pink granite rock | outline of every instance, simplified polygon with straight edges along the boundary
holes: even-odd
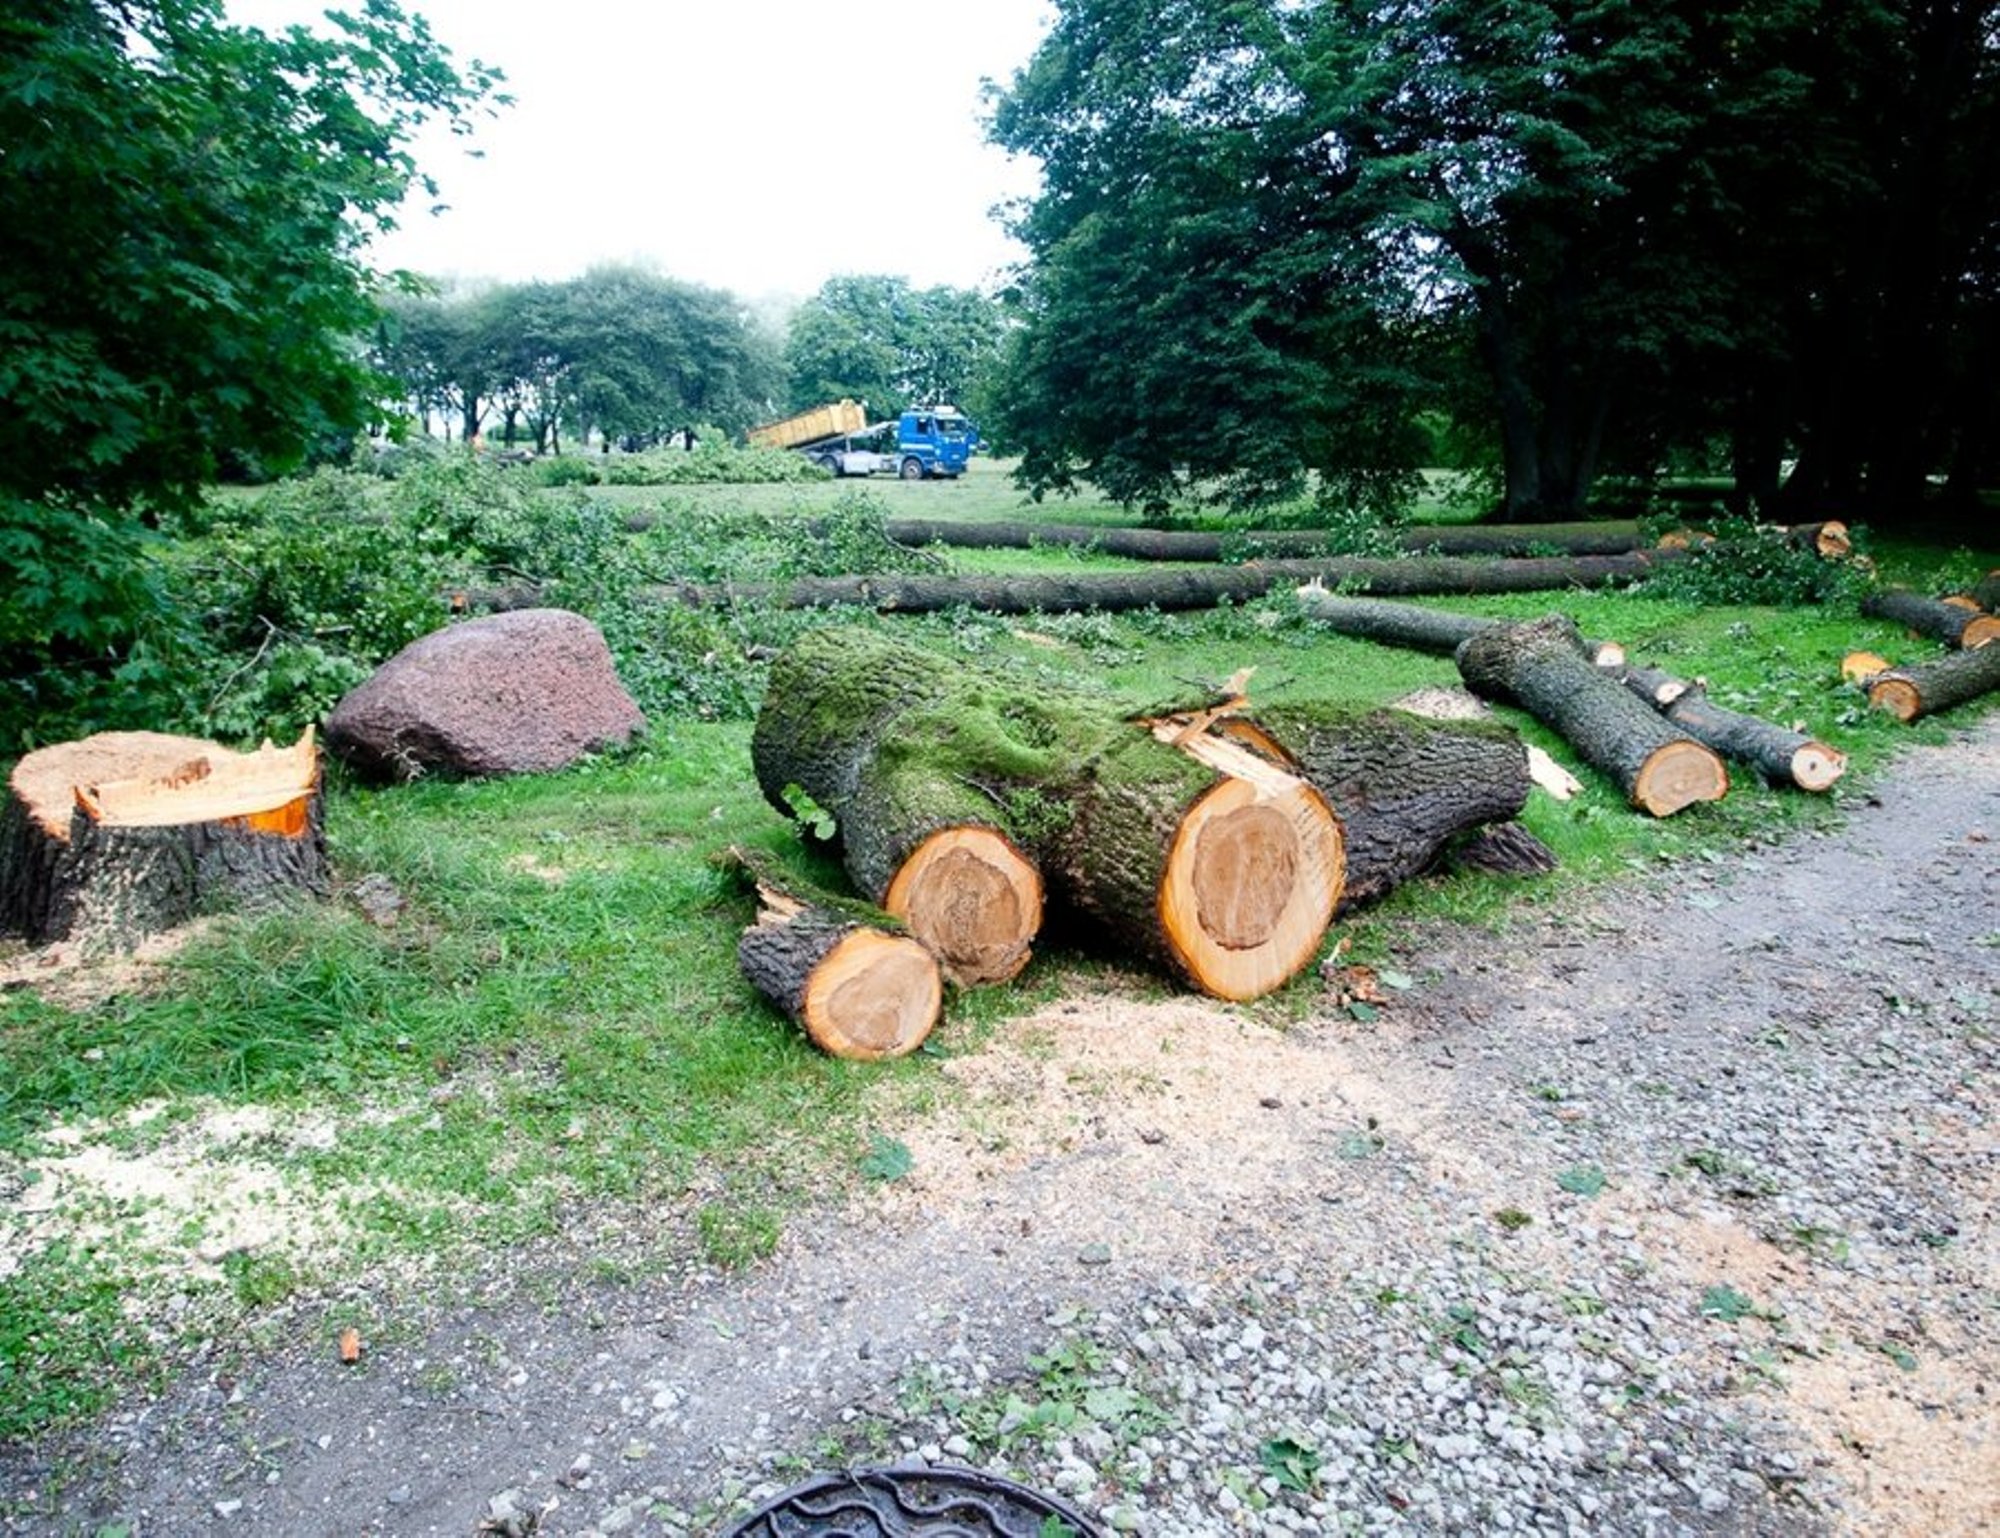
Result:
[[[560,609],[532,609],[483,617],[451,625],[411,644],[340,701],[325,723],[326,746],[365,774],[402,780],[425,774],[485,776],[558,770],[595,748],[624,745],[646,722],[618,678],[603,634],[588,619]]]

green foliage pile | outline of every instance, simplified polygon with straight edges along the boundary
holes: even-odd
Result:
[[[1830,560],[1770,526],[1739,517],[1713,520],[1703,528],[1714,542],[1696,545],[1686,557],[1647,579],[1645,588],[1650,596],[1696,605],[1842,606],[1851,613],[1871,580],[1864,568],[1846,560]]]
[[[537,462],[533,474],[546,485],[596,484],[637,487],[688,485],[755,485],[811,483],[828,479],[828,473],[803,456],[783,449],[732,445],[718,432],[712,430],[701,433],[694,451],[656,449],[642,453],[591,457],[568,457]]]

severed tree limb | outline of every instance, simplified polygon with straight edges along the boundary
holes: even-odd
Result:
[[[2000,646],[1990,645],[1951,654],[1934,662],[1890,669],[1866,680],[1870,704],[1908,722],[1952,708],[2000,688]]]
[[[1862,600],[1861,611],[1865,615],[1899,624],[1911,631],[1953,647],[1968,649],[1978,648],[2000,638],[2000,618],[1942,600],[1930,598],[1905,589],[1889,588],[1872,591]]]
[[[1341,634],[1424,651],[1452,655],[1467,638],[1504,621],[1421,605],[1372,598],[1337,595],[1319,586],[1308,585],[1297,592],[1301,609],[1309,618]],[[1587,640],[1583,643],[1596,666],[1617,667],[1625,661],[1624,648],[1615,641]]]
[[[1840,750],[1782,726],[1714,704],[1700,685],[1651,668],[1627,667],[1616,674],[1632,693],[1656,707],[1668,722],[1717,752],[1757,769],[1770,783],[1791,785],[1813,792],[1828,790],[1844,773],[1847,758]]]
[[[1714,752],[1675,729],[1615,680],[1589,663],[1573,623],[1558,614],[1540,620],[1488,629],[1467,640],[1456,654],[1461,675],[1474,693],[1520,705],[1569,742],[1585,760],[1612,778],[1635,806],[1662,818],[1697,802],[1720,799],[1729,785],[1725,768]]]
[[[747,979],[830,1056],[869,1061],[905,1056],[923,1044],[941,1015],[943,975],[936,957],[889,916],[815,890],[783,873],[773,859],[732,848],[719,861],[755,890],[760,905],[757,919],[739,938],[738,962]]]

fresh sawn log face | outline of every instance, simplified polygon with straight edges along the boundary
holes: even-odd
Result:
[[[746,977],[828,1054],[848,1059],[872,1061],[906,1055],[924,1043],[941,1015],[943,978],[937,958],[918,940],[862,924],[834,911],[768,897],[757,922],[739,938],[738,961]]]
[[[1698,802],[1720,799],[1726,792],[1729,778],[1720,758],[1710,749],[1678,731],[1615,680],[1589,662],[1573,623],[1553,614],[1539,620],[1480,631],[1461,646],[1457,654],[1458,668],[1468,687],[1485,697],[1517,703],[1563,737],[1585,760],[1615,780],[1633,805],[1661,818]]]
[[[147,732],[109,732],[35,751],[15,765],[0,823],[0,930],[19,932],[38,944],[78,938],[122,948],[208,912],[305,892],[323,896],[330,885],[320,819],[319,753],[309,729],[293,747],[242,754],[204,740]]]

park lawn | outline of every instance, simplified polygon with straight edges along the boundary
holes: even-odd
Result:
[[[353,1316],[363,1280],[373,1307],[535,1281],[631,1281],[686,1258],[726,1267],[770,1254],[790,1213],[850,1189],[878,1141],[950,1091],[936,1058],[975,1049],[992,1022],[1077,988],[1151,998],[1166,985],[1050,939],[1015,985],[955,999],[924,1053],[875,1067],[822,1058],[740,978],[733,953],[751,904],[712,860],[732,843],[767,848],[822,882],[839,878],[757,794],[745,720],[657,719],[642,746],[549,777],[377,789],[332,776],[325,817],[337,879],[384,876],[409,904],[393,928],[374,927],[349,903],[211,926],[176,954],[87,994],[69,983],[0,993],[0,1190],[55,1181],[80,1146],[139,1165],[212,1167],[263,1202],[265,1221],[102,1189],[69,1189],[52,1213],[10,1203],[0,1231],[14,1266],[0,1275],[0,1436],[89,1415],[118,1388],[204,1341],[263,1341],[305,1309],[317,1323]],[[1789,827],[1828,825],[1900,745],[1946,738],[1948,721],[1899,727],[1839,682],[1839,657],[1857,646],[1910,655],[1895,629],[1831,609],[1709,608],[1596,591],[1456,601],[1467,611],[1524,618],[1557,607],[1646,660],[1707,679],[1718,702],[1803,725],[1851,753],[1850,776],[1826,799],[1773,791],[1739,774],[1729,800],[1661,822],[1632,813],[1598,776],[1567,805],[1537,797],[1524,820],[1565,862],[1557,876],[1531,881],[1460,877],[1414,883],[1336,929],[1360,959],[1381,959],[1413,920],[1444,915],[1501,929],[1521,906],[1557,902],[1608,876],[1710,862]],[[1185,701],[1250,665],[1253,696],[1377,703],[1456,680],[1450,661],[1328,635],[1280,596],[1211,613],[864,618],[977,663],[1003,658],[1062,687],[1099,683],[1135,706]],[[1313,970],[1245,1013],[1280,1025],[1314,1010],[1323,993]],[[1100,557],[1047,551],[983,553],[978,570],[1111,566]],[[993,498],[992,484],[880,486],[871,495]],[[1937,553],[1890,546],[1883,565],[1917,577]],[[821,487],[733,488],[791,501]],[[1566,759],[1564,746],[1527,722],[1523,734]],[[217,1140],[215,1125],[232,1122],[253,1134]]]

